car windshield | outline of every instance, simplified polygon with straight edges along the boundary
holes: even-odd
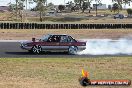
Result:
[[[41,41],[47,41],[50,36],[49,34],[47,35],[45,35],[40,38]]]

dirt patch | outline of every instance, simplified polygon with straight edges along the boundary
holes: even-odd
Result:
[[[130,29],[111,29],[111,30],[109,29],[105,29],[107,30],[103,29],[104,30],[100,29],[90,29],[92,30],[86,29],[46,29],[48,30],[44,29],[43,30],[41,29],[35,29],[37,30],[31,29],[32,30],[28,29],[30,30],[15,29],[5,30],[7,29],[2,30],[1,28],[0,33],[0,40],[31,40],[32,37],[38,38],[44,35],[49,34],[67,34],[73,36],[74,38],[81,39],[106,39],[104,38],[113,39],[118,39],[123,37],[127,37],[132,35],[132,30]]]

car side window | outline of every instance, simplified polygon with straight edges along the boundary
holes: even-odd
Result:
[[[68,36],[68,42],[77,42],[70,36]]]
[[[67,36],[61,36],[61,38],[60,42],[68,42],[68,40]]]
[[[43,36],[39,39],[37,39],[41,42],[45,42],[48,41],[48,40],[50,36],[51,35],[47,35]]]
[[[52,42],[52,38],[50,36],[49,39],[48,38],[47,42]]]
[[[75,42],[75,41],[72,37],[68,36],[61,36],[61,41],[59,42]]]
[[[59,36],[55,35],[54,35],[50,37],[47,42],[59,42],[60,40]]]

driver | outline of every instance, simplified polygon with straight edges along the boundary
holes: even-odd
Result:
[[[67,42],[67,40],[65,36],[62,36],[61,38],[61,42]]]

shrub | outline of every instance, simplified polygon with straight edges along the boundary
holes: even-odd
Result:
[[[128,15],[132,15],[132,9],[128,8],[130,9],[127,9],[127,11]]]

